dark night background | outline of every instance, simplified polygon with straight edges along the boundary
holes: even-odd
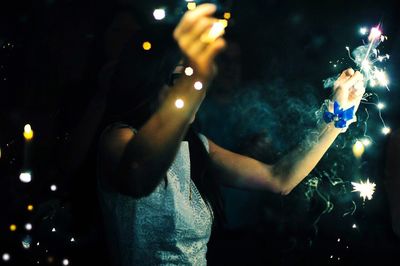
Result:
[[[97,204],[95,171],[96,143],[104,103],[108,69],[118,58],[122,46],[136,25],[129,8],[136,0],[34,0],[28,1],[2,1],[0,11],[0,101],[0,254],[9,253],[12,258],[4,265],[61,265],[65,257],[71,265],[108,265],[101,220]],[[400,121],[399,83],[400,49],[400,11],[398,1],[342,1],[249,0],[234,2],[227,38],[231,45],[219,59],[220,73],[198,115],[198,125],[206,135],[222,146],[268,162],[273,162],[306,136],[314,112],[330,94],[322,86],[322,80],[352,66],[347,58],[345,46],[356,47],[363,43],[358,29],[362,26],[370,27],[382,22],[384,33],[390,38],[379,48],[392,56],[386,64],[390,79],[390,92],[380,88],[374,90],[386,105],[382,113],[386,123],[394,130],[398,129]],[[387,137],[380,132],[382,125],[375,107],[369,106],[368,134],[375,140],[359,161],[350,152],[355,139],[362,137],[366,115],[362,104],[358,124],[351,126],[347,133],[342,135],[311,175],[289,195],[284,197],[265,192],[254,192],[223,189],[229,224],[213,233],[209,246],[208,260],[211,265],[366,265],[378,263],[382,265],[400,265],[400,242],[392,231],[387,197],[383,182]],[[346,182],[340,185],[332,185],[326,176],[341,178],[347,181],[358,181],[358,176],[367,177],[378,185],[373,200],[363,202]],[[21,133],[26,123],[32,125],[35,135],[28,147]],[[32,183],[24,184],[17,178],[22,171],[28,169],[33,173]],[[315,177],[319,180],[318,190],[310,190],[310,180]],[[31,247],[25,250],[20,242],[31,236]],[[28,232],[23,226],[29,221],[34,228]],[[354,213],[348,214],[353,202],[358,206]],[[332,210],[326,211],[327,200],[334,205]],[[340,60],[336,69],[328,62]],[[10,224],[18,226],[15,232],[10,231]],[[57,184],[57,191],[49,190],[52,184]],[[35,207],[33,211],[26,210],[29,203]],[[141,1],[151,6],[153,1]]]

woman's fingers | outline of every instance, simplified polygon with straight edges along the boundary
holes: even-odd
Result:
[[[342,73],[348,77],[350,77],[354,75],[355,71],[351,68],[350,68],[346,70]]]
[[[210,62],[208,61],[213,61],[219,52],[224,49],[226,45],[226,41],[222,38],[216,39],[213,43],[209,44],[202,54],[202,58],[203,57],[205,61]]]
[[[343,71],[337,80],[335,81],[334,86],[334,90],[338,89],[342,83],[346,81],[353,75],[354,75],[354,70],[351,68],[346,69],[348,70]]]
[[[191,11],[187,11],[174,31],[174,37],[175,39],[179,39],[181,35],[190,30],[197,21],[202,17],[209,17],[213,14],[214,14],[216,10],[216,6],[212,4],[203,4],[201,5],[200,5],[195,9]]]
[[[355,86],[350,89],[350,92],[348,100],[349,100],[349,104],[355,106],[355,111],[357,111],[363,96],[365,92],[365,87],[363,81],[360,81],[356,83]]]
[[[346,81],[345,81],[343,85],[342,85],[344,89],[348,90],[354,86],[359,82],[363,80],[364,77],[363,76],[359,71],[357,71]]]
[[[183,50],[193,49],[195,49],[190,46],[200,46],[195,48],[202,51],[205,46],[206,46],[206,43],[201,42],[200,37],[205,33],[209,31],[215,21],[217,21],[216,19],[206,17],[208,18],[202,18],[196,23],[194,25],[192,30],[181,36],[180,41],[179,39],[179,44]]]
[[[215,18],[211,17],[216,10],[216,6],[212,4],[204,4],[197,7],[195,10],[186,12],[181,21],[174,32],[174,36],[181,50],[186,56],[191,65],[196,68],[195,70],[198,74],[207,77],[212,71],[211,66],[215,57],[225,46],[225,41],[223,38],[225,25],[220,22]]]
[[[206,17],[201,19],[193,26],[192,33],[193,39],[199,39],[204,33],[209,31],[212,27],[214,23],[218,22],[218,20],[214,18],[210,18]]]

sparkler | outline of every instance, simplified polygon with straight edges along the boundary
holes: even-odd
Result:
[[[360,197],[362,197],[365,202],[366,197],[369,200],[373,199],[372,198],[373,193],[374,195],[376,184],[374,183],[370,183],[369,179],[367,179],[367,180],[365,183],[362,181],[359,182],[361,183],[351,182],[353,186],[353,192],[358,192],[360,193]]]
[[[355,63],[357,67],[363,74],[365,78],[365,82],[372,88],[377,86],[384,87],[389,90],[389,80],[386,72],[380,67],[376,64],[382,63],[390,59],[390,54],[381,55],[378,48],[380,44],[387,40],[387,36],[384,36],[381,30],[381,26],[379,25],[374,27],[369,30],[368,41],[368,43],[358,47],[351,52],[350,48],[346,46],[349,58]],[[337,76],[324,80],[324,87],[328,88],[332,87],[337,78]],[[362,35],[366,35],[368,32],[367,28],[364,27],[359,30]]]
[[[346,49],[349,57],[356,65],[359,71],[363,73],[366,87],[372,88],[377,87],[384,87],[389,91],[389,79],[387,74],[381,64],[390,59],[390,54],[380,55],[379,48],[378,50],[379,45],[388,39],[382,32],[381,25],[379,25],[370,29],[364,27],[360,29],[360,35],[368,35],[368,42],[358,47],[351,52],[350,48],[347,45]],[[391,132],[390,128],[385,124],[380,111],[385,108],[384,104],[379,102],[377,103],[372,103],[368,102],[367,98],[372,95],[378,96],[374,93],[367,92],[362,99],[362,103],[369,105],[376,105],[379,112],[379,117],[383,123],[382,134],[386,135]],[[339,75],[323,80],[324,88],[332,88]]]
[[[206,33],[201,36],[201,41],[205,42],[206,43],[210,43],[216,40],[223,35],[224,35],[225,31],[225,29],[228,25],[228,24],[227,20],[223,19],[220,19],[212,25],[211,29]]]
[[[389,82],[386,72],[382,69],[375,65],[378,61],[380,64],[391,57],[387,54],[383,56],[379,55],[378,46],[388,38],[383,35],[379,25],[376,27],[371,28],[368,38],[368,44],[359,47],[354,50],[352,54],[353,54],[354,58],[350,55],[350,49],[347,49],[349,53],[350,58],[354,61],[364,75],[370,87],[380,86],[385,87],[389,90],[388,86]]]

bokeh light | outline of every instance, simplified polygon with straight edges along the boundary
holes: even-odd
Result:
[[[196,81],[198,82],[195,82],[194,87],[196,90],[202,90],[203,86],[203,85],[200,81]]]
[[[353,146],[353,153],[356,158],[361,158],[364,152],[365,152],[365,148],[363,143],[360,141],[356,141],[356,142]]]
[[[165,10],[161,8],[159,9],[155,9],[153,13],[154,18],[157,20],[163,20],[165,18],[166,14]]]
[[[196,3],[194,2],[189,2],[187,5],[187,9],[190,10],[194,10],[196,7]]]
[[[26,225],[25,223],[25,229],[28,231],[32,230],[32,224],[31,223],[27,223]]]
[[[24,127],[24,131],[23,135],[26,140],[30,140],[32,139],[34,134],[30,124],[26,124]]]
[[[30,172],[22,172],[19,176],[20,181],[24,183],[30,183],[32,180],[32,176]]]
[[[17,226],[15,224],[11,224],[9,228],[11,230],[9,231],[15,232],[17,230]]]
[[[10,261],[11,257],[9,253],[4,253],[2,256],[2,260],[6,262]]]
[[[142,46],[144,50],[148,51],[152,48],[152,44],[148,41],[144,41],[146,42],[143,42]]]
[[[193,68],[189,67],[186,67],[184,73],[186,74],[184,75],[191,76],[195,73],[194,72]]]
[[[184,107],[184,101],[181,99],[177,99],[175,102],[175,104],[176,108],[181,109]]]

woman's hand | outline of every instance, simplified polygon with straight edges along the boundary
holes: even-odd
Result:
[[[354,70],[350,68],[342,72],[342,73],[336,81],[333,89],[334,91],[333,100],[338,102],[342,109],[348,109],[355,105],[354,114],[358,110],[363,94],[364,96],[365,90],[364,83],[363,79],[364,79],[363,75],[358,71],[355,72]]]
[[[187,58],[191,67],[193,67],[196,74],[203,78],[208,79],[212,78],[215,71],[214,64],[214,59],[216,56],[226,45],[225,41],[222,37],[223,31],[214,40],[208,41],[203,40],[205,36],[210,33],[210,30],[214,23],[218,23],[217,19],[212,17],[216,10],[216,6],[212,4],[204,4],[191,11],[187,11],[174,31],[174,37],[183,53]]]

